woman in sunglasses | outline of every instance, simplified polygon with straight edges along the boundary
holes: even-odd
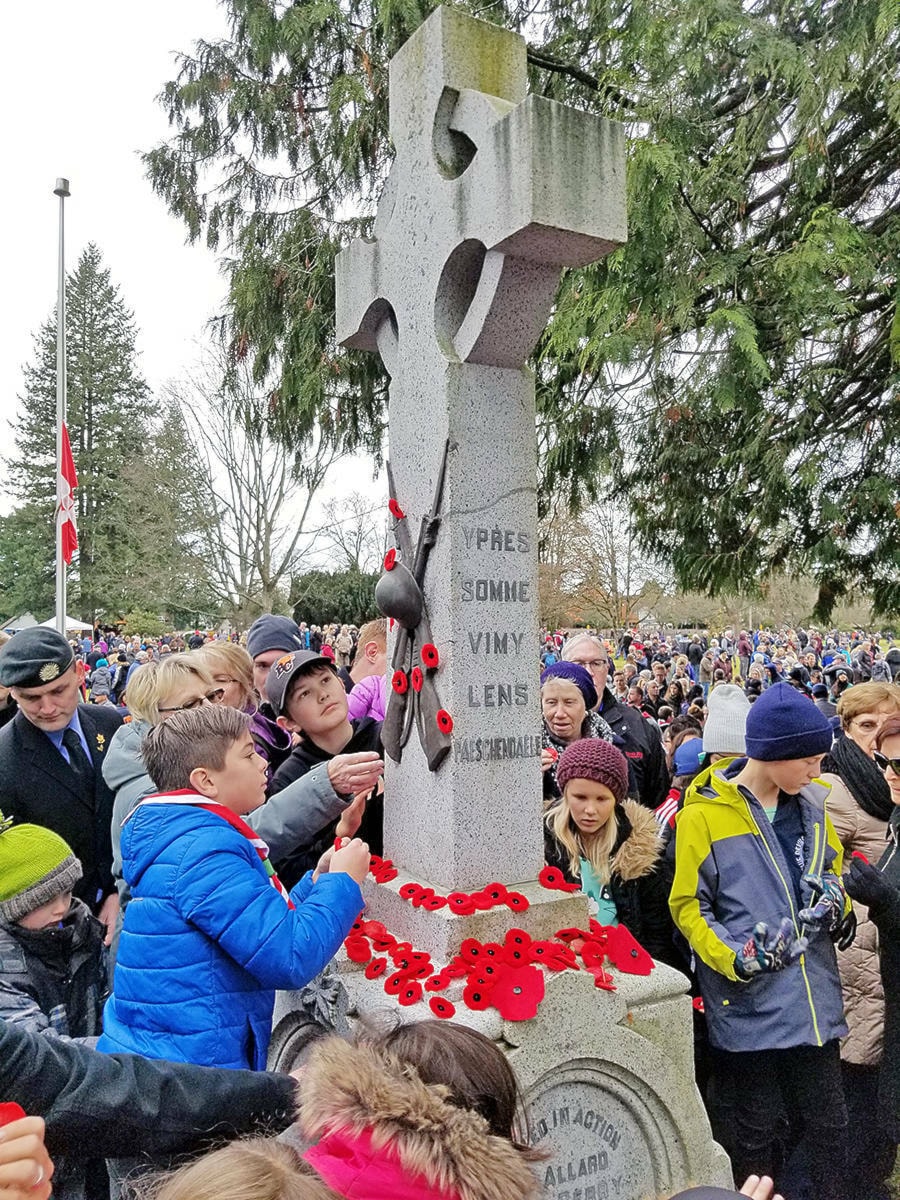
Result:
[[[876,867],[861,857],[853,857],[845,883],[851,898],[868,907],[868,918],[878,930],[878,947],[885,1008],[883,1053],[877,1091],[877,1104],[870,1115],[870,1122],[882,1131],[884,1139],[895,1146],[900,1140],[900,715],[893,715],[883,723],[875,740],[875,762],[882,771],[890,792],[892,810],[888,824],[887,845]],[[890,1194],[885,1191],[869,1195],[877,1196]]]
[[[852,1173],[860,1191],[851,1195],[875,1199],[887,1196],[884,1180],[891,1175],[897,1148],[870,1119],[876,1101],[882,1056],[884,1003],[878,955],[878,933],[864,905],[854,904],[857,927],[854,942],[837,956],[849,1034],[841,1043],[842,1074],[851,1122]],[[875,763],[876,740],[886,721],[900,715],[900,687],[882,683],[863,683],[847,689],[836,707],[842,731],[822,765],[822,780],[831,786],[826,808],[843,847],[845,863],[857,851],[875,863],[881,855],[894,805],[885,775]]]

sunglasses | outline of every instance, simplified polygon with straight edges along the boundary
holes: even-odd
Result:
[[[217,688],[207,693],[203,696],[189,701],[182,705],[170,707],[159,707],[158,712],[169,712],[188,711],[196,709],[205,703],[217,704],[223,700],[225,693],[225,688]]]
[[[900,758],[889,758],[876,750],[873,756],[876,764],[882,771],[886,771],[890,767],[894,774],[900,777]]]

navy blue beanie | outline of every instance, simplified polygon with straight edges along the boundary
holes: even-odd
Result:
[[[811,758],[827,753],[832,745],[833,733],[830,721],[807,696],[801,693],[788,683],[780,682],[769,687],[751,707],[746,724],[746,753],[749,758],[764,761]]]
[[[247,634],[247,650],[251,658],[268,651],[277,650],[287,653],[305,648],[305,641],[296,623],[287,617],[265,613],[254,621]]]
[[[591,711],[597,703],[598,696],[592,679],[587,669],[579,664],[566,661],[560,661],[547,667],[541,675],[540,680],[541,686],[550,679],[559,678],[575,684],[584,697],[586,708]]]

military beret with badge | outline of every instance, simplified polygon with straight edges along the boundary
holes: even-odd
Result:
[[[20,631],[0,648],[0,687],[37,688],[53,682],[72,666],[74,655],[72,648],[65,638],[54,629],[39,626]]]

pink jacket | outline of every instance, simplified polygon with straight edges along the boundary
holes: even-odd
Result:
[[[386,712],[388,683],[386,675],[372,675],[365,678],[353,687],[348,697],[348,715],[350,720],[369,716],[378,721],[383,721]]]

